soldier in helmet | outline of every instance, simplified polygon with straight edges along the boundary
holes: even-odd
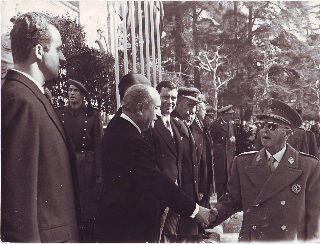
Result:
[[[95,191],[97,188],[97,183],[101,183],[101,168],[99,154],[99,147],[102,136],[102,124],[100,112],[92,108],[91,104],[88,100],[88,105],[85,105],[84,98],[89,96],[88,92],[82,83],[70,79],[68,82],[68,95],[69,103],[67,106],[58,108],[57,112],[68,135],[76,155],[76,169],[78,178],[80,215],[80,242],[92,242],[93,222],[96,205],[96,200]]]
[[[320,162],[316,158],[298,151],[288,144],[287,140],[293,129],[300,126],[302,122],[301,118],[297,112],[286,104],[276,99],[272,99],[264,103],[266,109],[264,113],[256,117],[261,120],[261,140],[263,147],[260,151],[249,152],[241,154],[234,159],[232,166],[231,176],[228,182],[227,193],[222,196],[214,206],[218,213],[214,226],[219,224],[236,212],[243,211],[243,221],[238,240],[245,241],[268,241],[319,240],[320,236]]]

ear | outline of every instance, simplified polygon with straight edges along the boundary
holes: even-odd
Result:
[[[44,52],[43,46],[39,44],[37,44],[34,48],[34,53],[36,58],[40,60],[42,60],[42,56]]]
[[[138,103],[136,106],[136,110],[137,114],[141,115],[142,117],[143,113],[143,109],[144,111],[143,104],[142,103]]]

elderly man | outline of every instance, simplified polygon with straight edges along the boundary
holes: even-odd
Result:
[[[70,140],[73,148],[76,154],[76,169],[78,177],[80,214],[80,242],[92,242],[93,222],[94,216],[96,209],[96,200],[97,187],[101,180],[101,166],[99,148],[102,137],[102,123],[100,113],[99,111],[92,108],[89,98],[89,93],[83,84],[78,81],[70,79],[68,82],[68,94],[69,102],[68,106],[61,107],[56,110]],[[89,101],[87,106],[85,104],[84,97]]]
[[[44,14],[36,13],[27,13],[18,17],[10,34],[13,59],[14,63],[14,69],[8,71],[5,82],[2,88],[2,156],[2,189],[1,196],[2,206],[1,219],[2,223],[1,234],[2,241],[11,242],[78,242],[78,228],[77,223],[74,182],[71,158],[68,148],[69,144],[62,125],[51,104],[44,94],[43,84],[47,81],[58,77],[60,65],[65,64],[66,60],[62,52],[62,43],[59,31]]]
[[[297,151],[286,142],[293,128],[301,126],[302,120],[296,111],[281,101],[273,99],[265,102],[265,112],[256,117],[262,120],[261,137],[263,148],[257,152],[250,152],[241,154],[234,159],[231,175],[228,185],[227,193],[219,199],[215,207],[218,212],[218,217],[214,224],[218,224],[237,211],[243,211],[243,221],[239,237],[240,241],[272,241],[315,240],[319,241],[320,235],[320,163],[316,158]]]
[[[141,133],[151,127],[160,113],[161,100],[158,92],[152,87],[139,84],[131,86],[126,92],[122,102],[122,113],[107,127],[106,132],[103,137],[102,152],[103,194],[98,209],[98,214],[96,219],[95,234],[95,240],[99,242],[154,242],[158,240],[159,236],[159,219],[160,203],[164,201],[175,211],[184,216],[190,216],[201,222],[208,224],[214,214],[208,209],[201,207],[194,202],[176,186],[174,182],[160,171],[155,162],[153,152],[149,147],[149,143],[145,141]]]

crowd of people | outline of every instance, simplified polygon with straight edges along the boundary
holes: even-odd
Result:
[[[154,88],[143,74],[129,73],[122,77],[118,87],[121,103],[121,107],[103,130],[100,112],[91,106],[89,93],[82,83],[72,79],[68,81],[68,105],[54,108],[43,87],[46,81],[58,77],[59,66],[67,62],[62,52],[62,43],[59,31],[46,15],[34,12],[21,15],[16,21],[10,34],[14,68],[8,71],[2,89],[2,183],[1,240],[12,242],[202,242],[207,228],[212,228],[220,224],[236,212],[243,211],[243,221],[239,237],[240,241],[261,241],[320,240],[320,189],[319,126],[303,121],[299,112],[281,101],[274,99],[261,101],[261,114],[256,115],[256,123],[242,121],[236,116],[232,105],[224,106],[217,111],[218,117],[206,103],[204,95],[195,87],[178,87],[171,81],[163,80]],[[211,202],[213,194],[217,194],[217,202]]]

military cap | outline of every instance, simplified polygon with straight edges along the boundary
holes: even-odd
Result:
[[[214,111],[215,111],[213,107],[211,105],[207,105],[206,108],[206,114],[209,115],[214,115]]]
[[[73,85],[79,89],[84,95],[88,96],[89,94],[87,90],[83,84],[75,80],[71,79],[69,79],[67,83],[68,87],[71,85]]]
[[[283,102],[276,99],[267,99],[269,100],[265,100],[260,103],[260,109],[263,111],[262,114],[258,114],[256,117],[259,119],[263,119],[270,118],[278,120],[285,124],[290,126],[293,127],[297,127],[301,126],[302,122],[302,119],[296,110],[292,108],[288,105]]]
[[[220,114],[230,113],[230,114],[234,113],[234,110],[232,109],[233,105],[228,105],[226,106],[225,106],[219,109],[218,112]]]
[[[197,104],[202,102],[198,99],[198,97],[201,93],[200,92],[197,88],[191,87],[179,87],[178,92],[178,97],[184,97],[189,99],[190,100],[194,101]]]

